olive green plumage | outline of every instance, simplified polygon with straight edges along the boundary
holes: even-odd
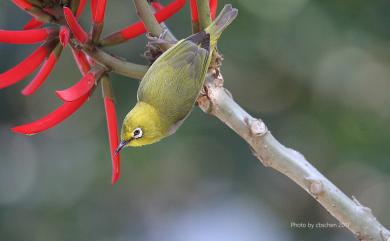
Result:
[[[139,86],[138,93],[138,100],[149,104],[155,107],[160,113],[164,117],[162,121],[168,124],[177,122],[185,118],[191,109],[202,87],[205,73],[207,70],[207,62],[210,51],[200,47],[191,41],[187,40],[181,40],[178,44],[167,51],[151,66],[149,71],[145,75]]]
[[[126,115],[122,128],[121,144],[118,148],[118,151],[125,146],[140,146],[153,143],[175,132],[191,111],[204,83],[205,76],[209,67],[213,51],[222,32],[237,16],[237,9],[232,8],[231,5],[226,5],[212,24],[204,30],[178,42],[164,53],[152,64],[142,80],[137,93],[138,97],[138,101],[135,107]]]

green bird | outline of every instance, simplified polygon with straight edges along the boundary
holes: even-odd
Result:
[[[150,67],[140,83],[137,94],[138,98],[138,102],[134,107],[126,116],[123,122],[121,134],[121,141],[116,151],[119,152],[126,146],[141,146],[154,143],[174,133],[180,126],[192,110],[198,96],[203,86],[205,77],[211,61],[213,52],[216,46],[218,40],[224,29],[236,18],[238,11],[230,5],[225,5],[223,9],[216,19],[204,30],[179,41],[160,56]]]

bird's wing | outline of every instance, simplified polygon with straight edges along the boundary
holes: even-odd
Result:
[[[181,40],[157,59],[148,70],[141,82],[138,91],[138,99],[152,105],[160,111],[168,121],[175,123],[186,117],[191,110],[201,90],[207,70],[209,51],[188,40]]]

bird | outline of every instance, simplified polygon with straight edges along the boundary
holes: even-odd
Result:
[[[218,40],[225,28],[231,24],[238,14],[238,10],[227,3],[215,20],[205,29],[186,38],[179,41],[158,57],[148,70],[140,82],[137,93],[137,103],[125,117],[123,121],[121,133],[121,140],[115,152],[118,153],[126,146],[137,147],[155,143],[168,136],[176,132],[186,118],[191,112],[202,89],[207,72]]]

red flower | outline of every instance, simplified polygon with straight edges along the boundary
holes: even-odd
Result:
[[[59,36],[60,42],[63,47],[66,47],[69,42],[70,36],[69,30],[68,27],[66,27],[62,26],[60,29]]]
[[[42,22],[36,19],[37,18],[33,18],[27,22],[23,27],[24,30],[26,30],[38,28],[43,26],[44,24],[44,22]]]
[[[54,67],[62,51],[62,47],[58,45],[57,45],[56,49],[52,52],[46,61],[45,61],[40,70],[33,80],[22,90],[22,94],[27,96],[33,94],[44,82],[50,74]]]
[[[101,24],[104,20],[105,12],[107,1],[105,0],[91,0],[91,7],[92,15],[92,19],[95,24]]]
[[[11,85],[15,84],[23,79],[30,74],[35,71],[35,70],[45,59],[49,53],[49,51],[46,47],[42,46],[38,48],[34,51],[34,52],[21,62],[17,65],[9,70],[1,74],[0,75],[0,89],[5,88]]]
[[[79,5],[76,13],[76,17],[79,17],[82,13],[84,9],[86,4],[86,0],[79,0]]]
[[[94,86],[96,86],[97,82],[101,77],[105,71],[105,70],[97,68],[92,68],[86,75],[85,74],[81,80],[71,87],[67,89],[59,91],[56,91],[56,94],[64,101],[71,102],[83,97],[84,96],[91,91]]]
[[[74,36],[80,43],[86,43],[88,40],[88,34],[86,33],[78,22],[76,18],[68,7],[64,7],[63,9],[64,15],[68,25]]]
[[[36,50],[16,66],[0,75],[0,88],[4,88],[17,83],[25,78],[33,72],[41,65],[40,69],[36,75],[22,91],[22,95],[30,95],[36,92],[53,70],[60,57],[63,48],[70,44],[74,59],[83,76],[80,81],[67,89],[55,92],[64,101],[58,108],[42,118],[31,123],[11,128],[14,132],[31,135],[45,131],[57,125],[75,113],[89,98],[99,81],[101,80],[103,89],[104,105],[108,130],[109,143],[112,162],[112,181],[113,185],[119,178],[120,172],[120,156],[115,153],[119,140],[118,127],[115,108],[109,80],[105,74],[106,70],[98,65],[83,51],[84,47],[94,49],[98,44],[105,45],[119,43],[143,34],[146,30],[144,24],[140,21],[131,25],[123,30],[119,31],[100,41],[100,35],[104,22],[107,0],[91,0],[92,30],[90,35],[81,27],[77,19],[82,13],[86,4],[86,0],[79,0],[75,4],[69,4],[70,8],[62,5],[62,1],[55,0],[45,1],[11,0],[16,5],[34,17],[25,24],[22,31],[12,31],[0,30],[0,42],[12,44],[32,44],[43,42]],[[165,7],[156,1],[151,3],[156,12],[155,16],[158,22],[164,21],[172,16],[185,5],[186,0],[174,0]],[[216,4],[217,0],[210,0],[211,15],[215,17]],[[46,28],[40,28],[46,23],[51,23],[54,27]],[[192,8],[192,15],[196,10],[196,5]],[[62,12],[57,10],[62,8]]]
[[[116,111],[114,101],[110,98],[112,97],[105,96],[104,99],[104,104],[105,108],[108,131],[110,151],[112,162],[112,184],[116,183],[118,181],[120,174],[120,155],[115,153],[115,151],[119,144],[118,128],[117,123],[116,115]]]
[[[12,0],[12,2],[20,8],[25,11],[28,11],[32,9],[33,7],[33,5],[29,2],[26,0]]]
[[[157,2],[151,2],[152,7],[157,11],[159,11],[163,9],[164,7],[161,3]]]
[[[42,22],[36,19],[37,18],[33,18],[27,22],[23,27],[24,30],[26,30],[42,27],[44,24],[44,22]]]
[[[84,96],[84,97],[72,102],[65,102],[58,108],[54,111],[42,118],[38,120],[31,123],[19,126],[12,128],[12,131],[23,134],[28,135],[33,135],[47,130],[52,127],[57,125],[63,121],[79,109],[88,99],[89,95]]]
[[[90,70],[90,65],[86,56],[81,50],[78,50],[72,47],[72,53],[75,60],[79,68],[80,72],[84,75]]]
[[[32,44],[42,42],[46,40],[49,36],[50,34],[54,32],[53,29],[47,28],[42,28],[40,29],[26,30],[18,31],[0,30],[0,42],[2,43],[15,44]]]
[[[128,40],[136,37],[146,32],[146,29],[143,23],[139,21],[121,30],[110,35],[101,41],[101,45],[109,45],[118,44],[124,42]],[[187,0],[174,0],[169,4],[165,7],[160,9],[154,14],[156,18],[159,23],[164,21],[169,18],[181,9],[185,4]]]

